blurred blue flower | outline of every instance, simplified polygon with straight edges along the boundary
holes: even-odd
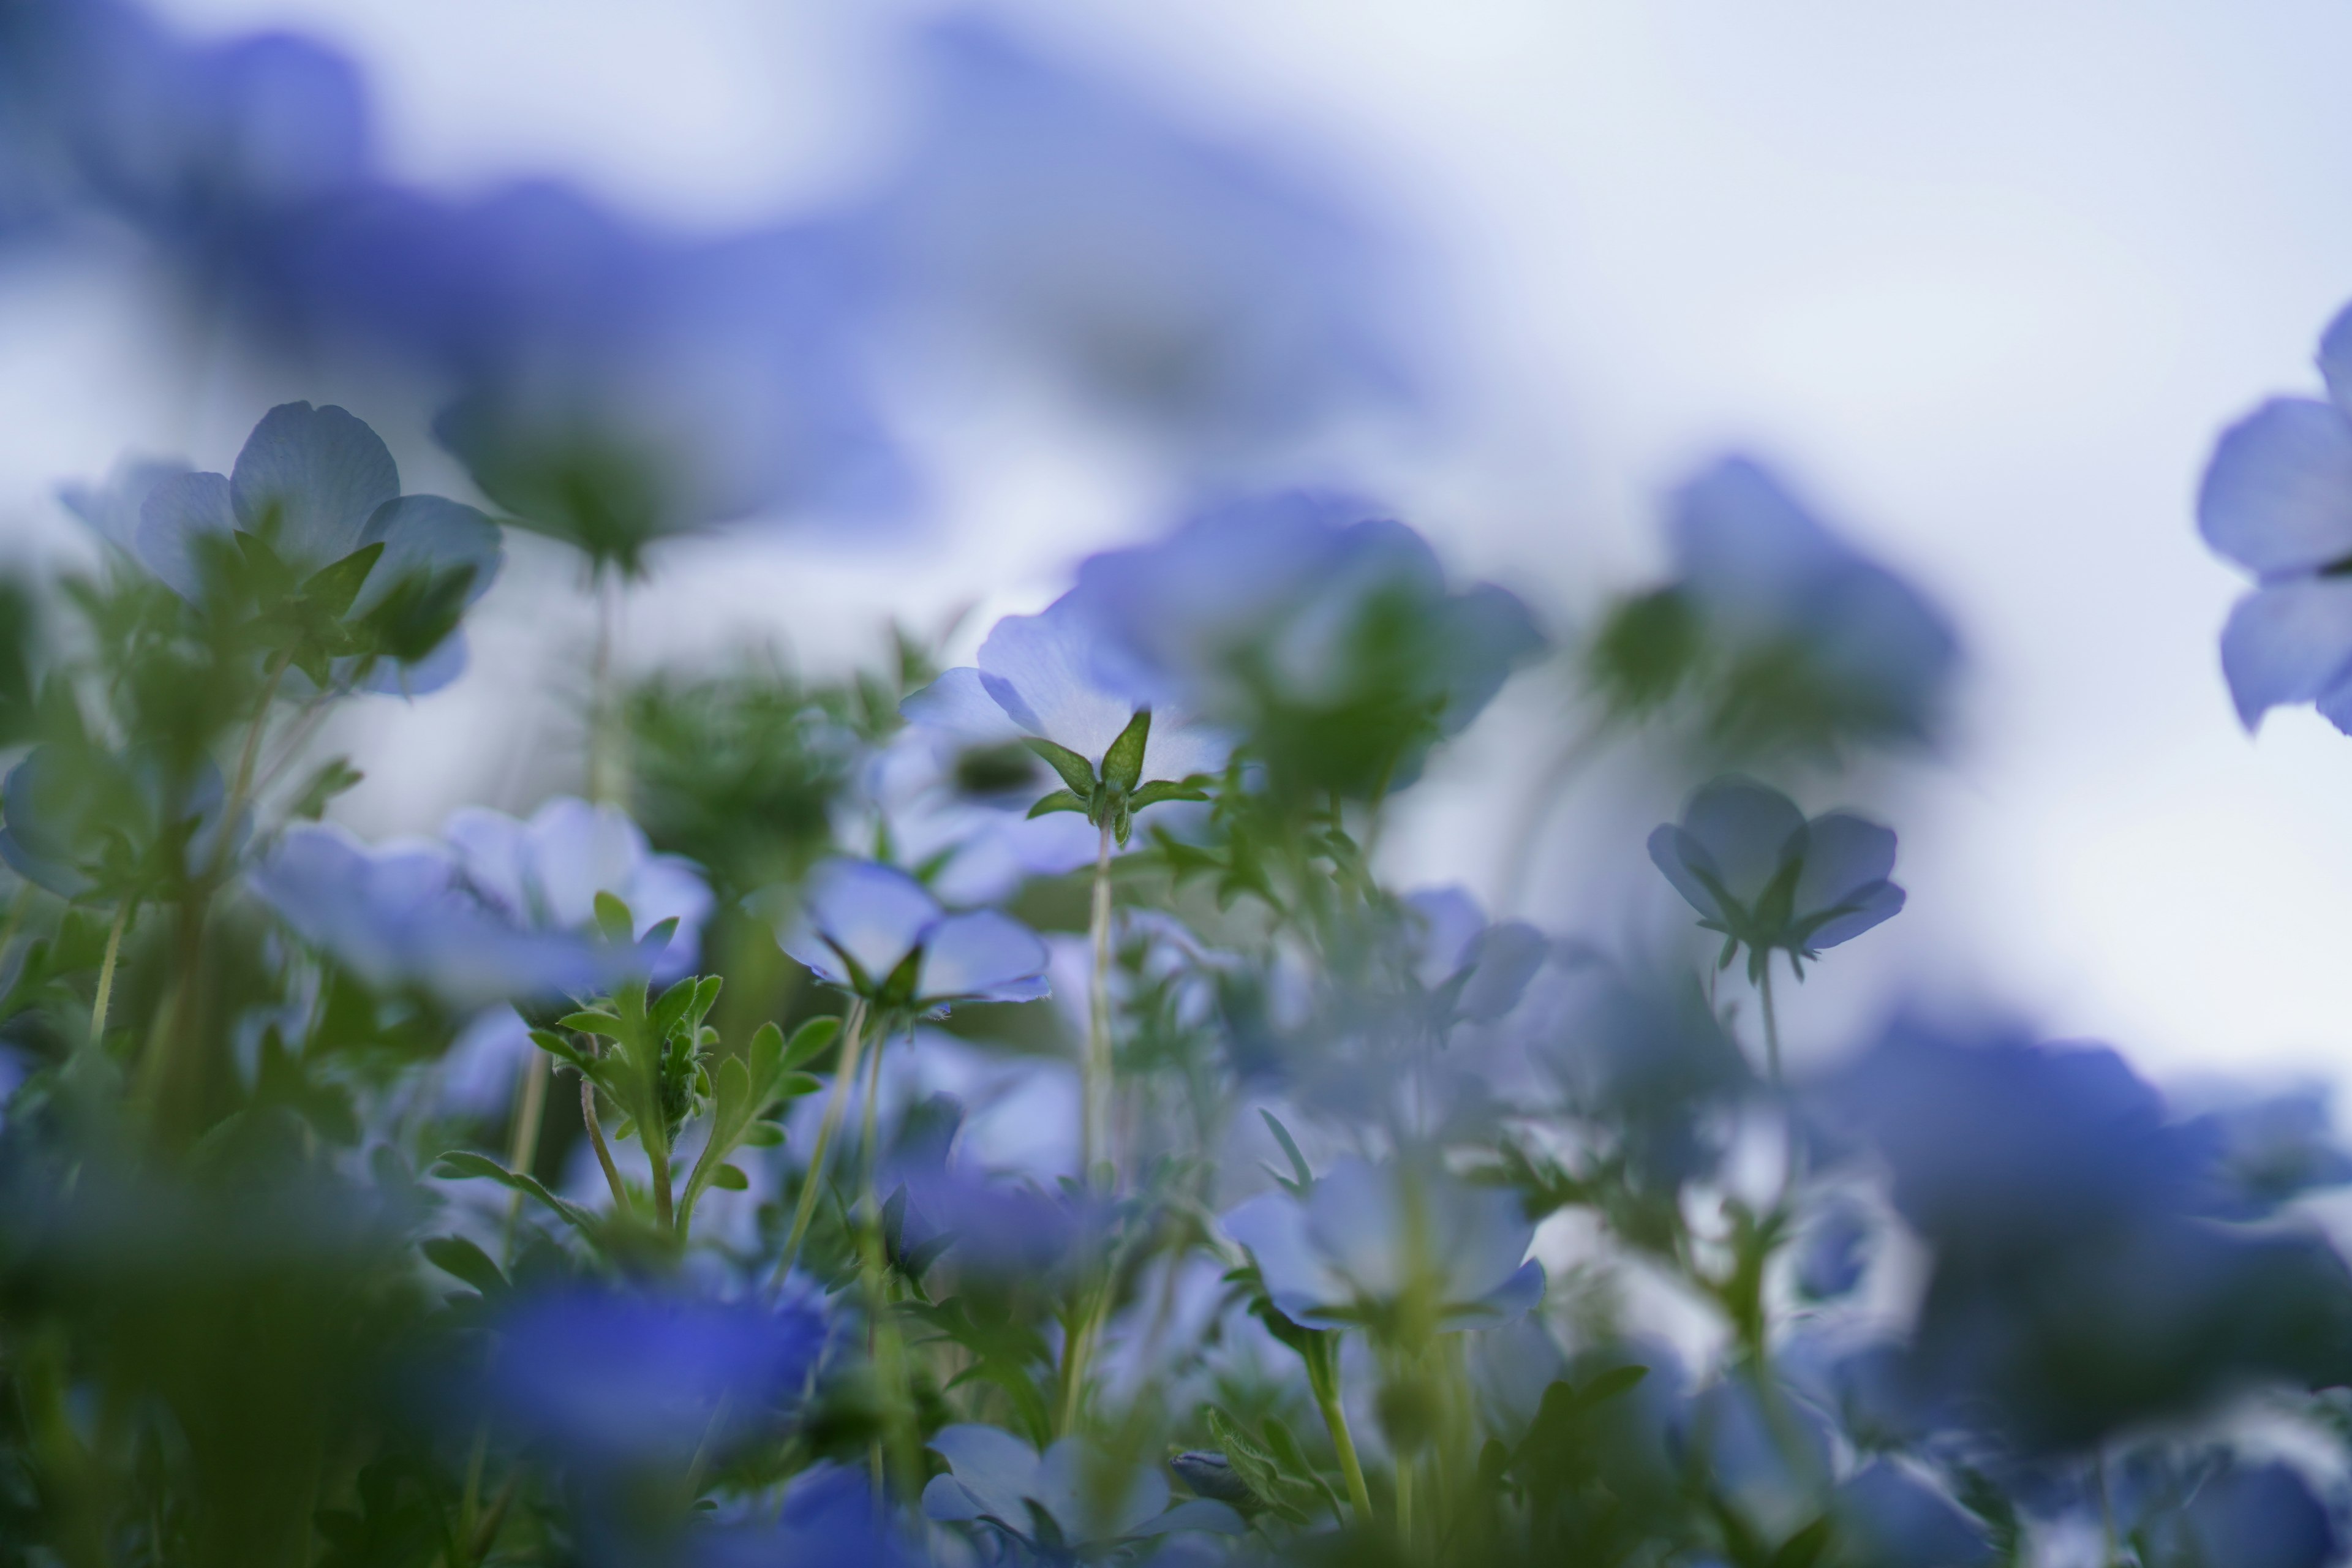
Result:
[[[2325,1091],[2315,1089],[2273,1095],[2209,1111],[2189,1121],[2184,1130],[2208,1146],[2216,1190],[2208,1207],[2219,1216],[2238,1219],[2258,1218],[2306,1192],[2352,1184],[2352,1156],[2336,1138]]]
[[[877,1509],[865,1474],[848,1466],[821,1463],[792,1478],[782,1509],[772,1522],[740,1523],[696,1540],[685,1559],[691,1568],[772,1568],[784,1563],[795,1568],[909,1568],[930,1560],[894,1530],[892,1517]]]
[[[1861,1281],[1866,1267],[1872,1232],[1866,1215],[1851,1200],[1834,1200],[1811,1220],[1797,1246],[1794,1281],[1801,1295],[1811,1301],[1827,1301],[1850,1294]]]
[[[1129,89],[1045,59],[991,24],[966,16],[932,28],[922,41],[919,108],[901,158],[851,222],[869,248],[871,266],[931,359],[971,350],[1043,370],[1088,415],[1108,415],[1188,458],[1213,463],[1292,441],[1351,409],[1403,405],[1409,395],[1402,308],[1390,256],[1364,224],[1325,194],[1256,158],[1192,137]]]
[[[1095,624],[1097,678],[1141,704],[1171,704],[1243,736],[1283,786],[1375,797],[1414,782],[1431,743],[1464,730],[1495,695],[1513,668],[1543,646],[1531,617],[1517,597],[1492,584],[1450,593],[1435,554],[1415,531],[1351,498],[1290,492],[1206,510],[1158,543],[1097,555],[1081,565],[1076,599]]]
[[[1771,1542],[1784,1540],[1817,1515],[1832,1470],[1831,1436],[1822,1415],[1780,1383],[1761,1384],[1752,1372],[1738,1372],[1719,1378],[1694,1394],[1681,1419],[1683,1456],[1694,1481],[1706,1489],[1720,1506],[1738,1517],[1748,1529]]]
[[[1009,898],[1029,877],[1062,874],[1091,864],[1097,852],[1097,832],[1083,819],[1059,813],[1029,818],[1024,809],[1056,782],[1034,753],[989,748],[965,750],[911,725],[868,759],[863,776],[865,804],[873,813],[869,834],[862,822],[842,832],[844,842],[870,837],[894,863],[919,868],[924,881],[945,903],[960,906],[989,904]]]
[[[661,985],[694,971],[698,959],[700,931],[714,904],[700,870],[682,857],[653,854],[642,830],[620,807],[559,796],[543,804],[527,821],[485,808],[467,807],[451,816],[444,832],[471,889],[525,929],[577,933],[594,929],[598,894],[612,894],[628,907],[638,940],[666,920],[678,922],[666,945],[652,956],[648,980]]]
[[[250,813],[242,810],[223,841],[224,782],[208,757],[188,767],[175,767],[151,748],[118,754],[94,746],[57,742],[37,746],[12,769],[0,787],[0,858],[27,880],[69,900],[110,903],[125,898],[168,897],[176,885],[223,869],[242,847],[250,826]]]
[[[593,1473],[685,1465],[700,1450],[719,1452],[760,1431],[772,1430],[788,1415],[826,1342],[827,1327],[816,1309],[796,1299],[775,1310],[750,1302],[717,1302],[636,1290],[572,1289],[520,1299],[498,1314],[498,1342],[477,1391],[483,1412],[528,1442],[543,1445],[573,1467]]]
[[[1786,951],[1801,976],[1802,961],[1860,934],[1900,911],[1906,895],[1888,879],[1895,856],[1895,834],[1849,812],[1832,812],[1809,820],[1785,795],[1752,780],[1733,776],[1717,780],[1694,795],[1680,825],[1662,825],[1649,837],[1650,858],[1701,916],[1700,926],[1726,937],[1719,963],[1727,966],[1740,947],[1748,948],[1750,978],[1761,978],[1772,951]]]
[[[1934,730],[1958,660],[1958,642],[1943,615],[1909,584],[1828,531],[1762,464],[1738,456],[1721,460],[1684,484],[1670,500],[1669,535],[1680,592],[1699,614],[1706,637],[1730,654],[1734,664],[1714,720],[1718,730],[1734,739],[1765,739],[1777,731],[1823,742],[1842,733],[1920,739]]]
[[[1454,1023],[1491,1023],[1512,1012],[1549,953],[1549,942],[1535,927],[1516,920],[1489,924],[1471,894],[1457,886],[1420,890],[1403,900],[1411,932],[1414,980],[1432,1003],[1433,1026],[1441,1033]]]
[[[2352,1373],[2352,1274],[2325,1241],[2303,1230],[2231,1226],[2214,1219],[2213,1142],[2198,1130],[2167,1121],[2164,1102],[2110,1051],[2038,1047],[2012,1036],[1959,1041],[1907,1018],[1822,1092],[1824,1104],[1859,1131],[1891,1172],[1894,1205],[1932,1249],[1933,1264],[1906,1373],[1923,1402],[1949,1418],[1998,1427],[2028,1447],[2068,1448],[2125,1422],[2192,1408],[2252,1380],[2336,1381]]]
[[[778,926],[778,940],[785,952],[831,984],[856,992],[878,1008],[926,1012],[959,1002],[1010,1002],[1039,999],[1050,994],[1045,973],[1050,956],[1043,942],[1022,923],[992,909],[950,914],[923,885],[903,870],[872,862],[835,859],[822,863],[811,875],[799,912]]]
[[[1834,1544],[1826,1561],[1843,1568],[1982,1568],[1996,1562],[1998,1555],[1986,1525],[1919,1473],[1894,1460],[1879,1458],[1865,1465],[1835,1487],[1829,1510],[1834,1521]]]
[[[247,438],[230,476],[195,472],[174,464],[141,462],[121,465],[106,488],[67,489],[66,502],[102,536],[191,603],[205,602],[214,574],[258,546],[284,569],[287,593],[358,552],[381,547],[354,593],[325,605],[319,613],[346,627],[369,626],[357,652],[333,660],[336,681],[363,680],[372,689],[420,693],[447,682],[463,668],[456,613],[486,592],[503,561],[498,529],[476,510],[438,497],[400,495],[397,468],[388,449],[368,426],[340,407],[292,403],[270,409]]]
[[[1112,1545],[1189,1531],[1239,1536],[1245,1530],[1240,1517],[1224,1503],[1199,1498],[1170,1508],[1168,1481],[1156,1467],[1129,1465],[1076,1437],[1060,1438],[1042,1455],[1011,1433],[988,1426],[957,1423],[934,1433],[929,1446],[949,1464],[950,1473],[931,1479],[921,1496],[925,1516],[937,1521],[988,1523],[1023,1545],[1055,1558],[1073,1552],[1090,1559]]]
[[[489,814],[461,814],[451,825],[459,846],[414,841],[369,848],[335,827],[304,826],[289,830],[250,876],[255,891],[300,936],[376,988],[420,987],[453,1009],[469,1011],[494,1002],[584,996],[623,983],[689,968],[670,952],[675,937],[656,942],[656,903],[680,916],[688,954],[708,896],[683,866],[666,858],[631,858],[632,835],[617,830],[603,812],[581,813],[561,804],[529,825],[488,821]],[[647,900],[648,910],[631,911],[637,926],[634,943],[608,941],[591,921],[573,922],[583,890],[592,902],[601,876],[610,876]]]
[[[1542,1266],[1526,1258],[1535,1232],[1515,1192],[1470,1184],[1439,1169],[1349,1159],[1337,1162],[1303,1194],[1286,1188],[1261,1193],[1221,1216],[1222,1226],[1255,1261],[1269,1297],[1287,1318],[1318,1327],[1379,1321],[1408,1296],[1423,1295],[1446,1331],[1489,1326],[1528,1311],[1540,1300],[1547,1282]]]
[[[1007,616],[998,622],[980,648],[977,666],[953,668],[904,701],[902,711],[911,723],[964,749],[1028,743],[1040,749],[1067,785],[1068,800],[1048,795],[1064,809],[1085,811],[1097,826],[1123,824],[1118,805],[1131,800],[1147,805],[1170,786],[1222,769],[1231,748],[1231,737],[1190,721],[1175,704],[1152,709],[1103,682],[1098,668],[1097,623],[1076,594],[1064,595],[1037,616]],[[1107,766],[1114,744],[1140,719],[1148,724],[1140,757],[1129,759],[1132,778],[1117,778],[1118,766]],[[1052,755],[1055,748],[1070,754],[1080,766]],[[1079,790],[1079,773],[1090,773],[1086,790]],[[1113,793],[1098,801],[1097,784]]]
[[[2198,505],[2198,527],[2208,546],[2252,572],[2256,584],[2233,608],[2221,637],[2222,667],[2241,721],[2252,729],[2270,707],[2312,702],[2339,729],[2352,731],[2352,581],[2342,574],[2352,558],[2352,423],[2335,401],[2280,397],[2265,403],[2221,436],[2201,482]],[[2332,393],[2341,395],[2343,368],[2352,354],[2352,313],[2332,325],[2321,347]]]
[[[2248,1465],[2228,1463],[2200,1482],[2183,1507],[2146,1522],[2137,1533],[2146,1568],[2320,1568],[2337,1560],[2339,1535],[2330,1511],[2298,1471],[2281,1461]]]

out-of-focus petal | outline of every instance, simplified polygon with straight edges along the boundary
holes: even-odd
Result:
[[[1166,1510],[1169,1498],[1168,1481],[1157,1464],[1124,1464],[1073,1437],[1064,1437],[1049,1447],[1038,1467],[1037,1499],[1061,1525],[1067,1539],[1078,1542],[1105,1542],[1123,1539]]]
[[[1448,1318],[1462,1327],[1490,1326],[1520,1319],[1539,1305],[1548,1284],[1548,1276],[1541,1263],[1530,1259],[1515,1270],[1501,1285],[1471,1301],[1449,1306]]]
[[[292,403],[273,407],[256,426],[237,458],[229,485],[238,525],[250,531],[265,531],[275,517],[274,542],[279,555],[300,570],[317,571],[359,549],[369,519],[400,493],[397,468],[387,447],[368,426],[339,406]]]
[[[1506,921],[1486,929],[1472,944],[1471,956],[1475,968],[1455,1004],[1462,1017],[1475,1022],[1488,1022],[1501,1017],[1515,1007],[1551,949],[1549,940],[1535,928],[1522,921]]]
[[[383,602],[402,583],[458,571],[467,573],[467,602],[477,600],[491,586],[504,561],[499,528],[478,510],[437,496],[402,496],[378,508],[362,531],[360,545],[382,542],[385,547],[365,581],[349,613],[362,616]]]
[[[1049,738],[1097,763],[1135,715],[1136,704],[1097,682],[1089,624],[1067,595],[1037,616],[1003,617],[992,629],[979,651],[979,668],[983,687],[1015,721],[1032,733]]]
[[[1038,1493],[1040,1458],[1036,1451],[1010,1433],[991,1426],[965,1423],[947,1426],[932,1436],[928,1446],[946,1460],[955,1479],[982,1512],[998,1518],[1025,1532],[1030,1521],[1023,1500]]]
[[[986,689],[981,670],[971,667],[960,667],[944,671],[936,680],[901,700],[900,713],[909,723],[940,732],[961,746],[986,746],[1018,741],[1024,731],[1004,707]]]
[[[229,479],[218,474],[187,472],[163,480],[151,489],[142,506],[133,552],[148,570],[184,598],[194,602],[203,597],[204,586],[197,541],[207,537],[227,544],[238,526],[231,505]]]
[[[1401,1172],[1356,1159],[1336,1161],[1316,1183],[1306,1205],[1308,1239],[1328,1266],[1361,1294],[1377,1299],[1397,1296],[1410,1282],[1412,1271]],[[1423,1239],[1433,1254],[1439,1242],[1433,1233]],[[1437,1227],[1433,1216],[1424,1222],[1433,1233]]]
[[[2198,502],[2198,527],[2208,545],[2266,578],[2311,571],[2352,557],[2352,421],[2332,404],[2308,399],[2273,398],[2222,433],[2202,479]]]
[[[62,503],[101,538],[126,554],[136,557],[142,507],[148,495],[161,483],[192,472],[192,466],[181,460],[124,459],[117,464],[101,485],[67,484],[58,492]]]
[[[2221,637],[2222,665],[2241,721],[2251,730],[2270,707],[2315,700],[2352,670],[2352,578],[2297,579],[2263,587],[2241,599],[2230,616]]]
[[[1279,1310],[1295,1319],[1305,1319],[1316,1307],[1339,1304],[1344,1300],[1345,1289],[1322,1262],[1309,1236],[1305,1208],[1286,1190],[1262,1192],[1221,1215],[1220,1225],[1231,1238],[1248,1250],[1258,1268],[1268,1294]]]
[[[1885,880],[1892,872],[1896,854],[1896,837],[1893,830],[1851,813],[1833,812],[1813,818],[1805,826],[1804,862],[1795,889],[1794,909],[1801,917],[1847,902],[1871,885]]]
[[[1648,854],[1654,864],[1694,909],[1713,921],[1724,921],[1727,913],[1707,879],[1720,885],[1725,881],[1720,868],[1696,838],[1676,825],[1665,824],[1654,828],[1647,842]]]
[[[937,901],[914,878],[900,870],[871,862],[837,859],[823,863],[810,877],[806,896],[808,919],[814,931],[862,971],[866,979],[878,984],[914,951],[942,912]]]
[[[1044,993],[1041,978],[1051,956],[1040,937],[1018,921],[996,910],[983,910],[949,916],[933,925],[926,937],[918,982],[919,999],[927,1002],[968,998],[1005,1001],[1034,999]]]
[[[1784,794],[1751,780],[1731,775],[1707,784],[1692,800],[1683,817],[1683,829],[1706,851],[1720,873],[1727,892],[1745,903],[1752,903],[1797,847],[1790,842],[1806,826],[1802,813]]]
[[[1851,907],[1816,928],[1807,940],[1807,945],[1814,950],[1836,946],[1861,934],[1901,911],[1906,900],[1906,890],[1893,882],[1882,882],[1866,887],[1849,897]]]

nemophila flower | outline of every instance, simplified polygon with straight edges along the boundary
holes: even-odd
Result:
[[[643,940],[662,921],[677,922],[667,941],[651,959],[650,982],[667,984],[696,968],[700,931],[714,903],[700,870],[681,857],[653,854],[642,830],[619,807],[559,796],[542,805],[528,821],[483,808],[466,808],[451,816],[444,837],[457,857],[467,885],[523,928],[575,933],[595,929],[599,894],[616,896],[630,910],[636,938]]]
[[[869,758],[863,772],[863,805],[872,816],[844,829],[845,842],[868,838],[887,849],[887,859],[919,869],[927,886],[948,903],[965,907],[1008,899],[1029,877],[1066,873],[1087,865],[1096,858],[1098,839],[1091,825],[1067,815],[1025,816],[1025,808],[1057,781],[1041,760],[1023,747],[962,758],[911,726]],[[1022,795],[1009,798],[997,787],[1008,779],[1019,780]]]
[[[1546,1281],[1542,1265],[1526,1258],[1534,1231],[1515,1192],[1472,1185],[1438,1169],[1339,1160],[1304,1193],[1286,1187],[1260,1194],[1221,1216],[1225,1233],[1249,1251],[1275,1306],[1295,1321],[1314,1325],[1382,1324],[1408,1297],[1422,1298],[1441,1328],[1450,1331],[1494,1325],[1528,1310],[1541,1298]]]
[[[1751,1530],[1767,1540],[1782,1541],[1816,1516],[1832,1472],[1832,1438],[1822,1416],[1778,1382],[1761,1383],[1756,1371],[1743,1371],[1723,1376],[1695,1393],[1682,1415],[1681,1431],[1685,1460],[1694,1483],[1708,1489],[1718,1505],[1738,1517]]]
[[[178,768],[150,749],[119,754],[95,746],[50,742],[37,747],[10,771],[0,791],[0,858],[27,880],[69,900],[100,902],[164,895],[194,878],[224,868],[242,847],[250,825],[249,814],[241,811],[224,842],[225,788],[221,775],[209,758]]]
[[[719,1452],[762,1429],[772,1429],[793,1405],[827,1338],[826,1324],[815,1308],[795,1300],[776,1310],[751,1302],[717,1302],[637,1289],[571,1289],[517,1300],[498,1313],[495,1343],[476,1391],[479,1407],[503,1429],[551,1450],[570,1465],[592,1472],[685,1465],[699,1452]]]
[[[1050,994],[1045,973],[1051,957],[1042,940],[1019,921],[992,909],[949,913],[921,883],[903,870],[868,861],[836,859],[823,863],[811,874],[799,911],[778,928],[778,939],[786,952],[831,984],[857,994],[879,1009],[922,1013],[961,1002],[1034,1001]]]
[[[1860,1282],[1865,1270],[1872,1233],[1868,1219],[1857,1205],[1848,1200],[1833,1201],[1811,1220],[1797,1246],[1794,1281],[1800,1294],[1809,1300],[1825,1301],[1849,1295]]]
[[[1429,745],[1466,727],[1542,640],[1523,604],[1490,584],[1452,593],[1434,553],[1417,533],[1352,497],[1289,493],[1235,502],[1200,513],[1159,543],[1097,555],[1081,565],[1075,600],[1095,624],[1095,666],[1106,684],[1143,702],[1173,704],[1244,736],[1279,786],[1374,797],[1416,780]]]
[[[1874,1459],[1838,1484],[1831,1495],[1829,1513],[1833,1522],[1832,1543],[1823,1560],[1841,1568],[1979,1568],[2000,1559],[1987,1525],[1921,1473],[1891,1458]]]
[[[1039,615],[1000,619],[980,648],[977,666],[953,668],[901,704],[905,717],[942,742],[973,750],[1021,743],[1043,758],[1066,787],[1024,801],[1034,814],[1077,812],[1097,827],[1108,826],[1124,845],[1133,813],[1164,801],[1205,799],[1196,783],[1224,766],[1231,737],[1189,720],[1173,703],[1154,708],[1104,682],[1097,662],[1097,625],[1076,595],[1066,595]]]
[[[1489,924],[1474,898],[1458,886],[1421,890],[1404,899],[1414,980],[1429,1000],[1434,1026],[1441,1031],[1455,1023],[1492,1023],[1513,1010],[1549,953],[1549,942],[1531,925],[1515,921]]]
[[[1727,966],[1740,947],[1748,949],[1750,977],[1761,979],[1772,951],[1785,951],[1801,976],[1801,962],[1860,934],[1901,910],[1906,892],[1888,879],[1896,854],[1894,831],[1852,814],[1834,811],[1809,820],[1784,795],[1751,780],[1731,776],[1708,784],[1693,798],[1680,824],[1660,826],[1648,839],[1651,859],[1702,917],[1701,927],[1725,935],[1720,963]]]
[[[2206,1112],[2190,1120],[2184,1130],[2209,1149],[2215,1191],[2210,1201],[2210,1211],[2229,1218],[2260,1218],[2307,1192],[2352,1184],[2352,1156],[2336,1137],[2326,1094],[2315,1089],[2259,1098]]]
[[[462,608],[487,590],[503,560],[497,528],[474,509],[436,496],[402,496],[392,454],[367,426],[339,407],[296,403],[274,407],[252,431],[229,477],[147,465],[126,466],[109,492],[71,492],[68,501],[102,533],[183,597],[200,605],[231,591],[254,602],[257,636],[320,687],[362,681],[374,689],[420,692],[445,683],[462,668],[462,645],[452,646]],[[122,538],[131,490],[144,487],[136,531]]]
[[[921,1496],[925,1516],[942,1522],[983,1522],[1032,1550],[1055,1557],[1074,1554],[1090,1558],[1111,1547],[1184,1531],[1239,1536],[1246,1527],[1226,1503],[1198,1498],[1170,1508],[1168,1481],[1156,1467],[1130,1465],[1075,1437],[1063,1437],[1041,1454],[1019,1438],[995,1426],[957,1423],[934,1433],[928,1446],[949,1464],[950,1473],[931,1479]]]
[[[2179,1509],[2148,1519],[2135,1533],[2146,1568],[2319,1568],[2337,1561],[2339,1533],[2330,1510],[2294,1466],[2273,1459],[2255,1465],[2226,1461],[2197,1483],[2193,1492]]]
[[[929,1555],[914,1549],[877,1506],[865,1473],[852,1467],[822,1462],[794,1476],[787,1486],[782,1509],[771,1521],[762,1508],[753,1522],[741,1522],[695,1539],[680,1556],[690,1568],[772,1568],[782,1563],[800,1568],[912,1568],[930,1562]]]
[[[1942,613],[1905,581],[1832,532],[1763,465],[1738,456],[1722,460],[1681,486],[1670,500],[1668,531],[1677,580],[1663,594],[1636,603],[1650,613],[1612,628],[1622,633],[1647,626],[1669,646],[1646,651],[1668,663],[1655,673],[1654,689],[1670,690],[1682,678],[1681,659],[1710,651],[1720,657],[1720,689],[1710,695],[1710,724],[1719,736],[1735,743],[1761,744],[1782,739],[1823,745],[1843,737],[1921,739],[1935,729],[1958,661],[1958,642]]]
[[[1194,136],[1129,88],[1046,59],[992,26],[961,17],[923,38],[917,106],[901,156],[851,221],[930,364],[964,353],[1001,378],[1000,361],[1044,373],[1089,415],[1108,416],[1186,457],[1213,462],[1294,440],[1339,412],[1403,403],[1408,374],[1392,259],[1364,221],[1326,193],[1254,155]]]
[[[2214,1217],[2213,1148],[2201,1133],[2167,1119],[2164,1102],[2110,1051],[2042,1048],[2011,1036],[1966,1042],[1906,1019],[1822,1091],[1822,1104],[1861,1134],[1891,1173],[1894,1206],[1934,1255],[1906,1371],[1913,1390],[1945,1418],[1996,1427],[2027,1448],[2071,1448],[2127,1422],[2189,1411],[2252,1382],[2336,1382],[2352,1373],[2352,1273],[2319,1237],[2293,1227],[2231,1226]]]
[[[296,933],[377,989],[421,988],[454,1010],[470,1011],[495,1002],[583,996],[650,973],[663,959],[669,935],[655,926],[631,943],[611,940],[597,930],[541,923],[539,910],[507,901],[494,880],[512,868],[490,862],[491,887],[477,885],[466,857],[443,843],[399,841],[371,848],[335,827],[306,826],[291,828],[249,876],[254,889]]]

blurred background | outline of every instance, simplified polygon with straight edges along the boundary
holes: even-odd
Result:
[[[2312,0],[2249,6],[1985,0],[1972,5],[1670,0],[1199,1],[1186,6],[1001,5],[988,13],[1037,54],[1328,194],[1378,235],[1414,383],[1408,414],[1345,424],[1279,451],[1171,468],[1019,384],[982,377],[925,389],[907,437],[921,453],[921,496],[882,515],[811,510],[659,544],[622,610],[622,658],[639,671],[769,649],[817,674],[882,658],[892,616],[965,659],[997,614],[1042,606],[1088,550],[1156,532],[1193,489],[1243,482],[1339,482],[1384,497],[1465,574],[1504,582],[1569,637],[1606,598],[1664,575],[1660,498],[1727,448],[1765,457],[1832,523],[1946,605],[1970,657],[1958,715],[1936,753],[1800,791],[1807,808],[1861,803],[1899,826],[1910,908],[1790,1004],[1792,1049],[1823,1054],[1910,990],[2112,1042],[2159,1077],[2352,1078],[2340,975],[2352,929],[2352,743],[2302,710],[2242,732],[2220,679],[2214,637],[2241,583],[2196,540],[2190,502],[2215,431],[2266,394],[2316,389],[2311,346],[2352,288],[2352,13]],[[874,1],[165,0],[154,13],[192,39],[293,28],[358,63],[387,175],[459,201],[520,178],[557,177],[657,230],[718,237],[824,207],[890,159],[920,114],[906,40],[929,14]],[[290,398],[343,402],[393,442],[408,489],[475,497],[465,471],[428,437],[432,402],[369,374],[274,360],[207,326],[138,247],[32,243],[0,261],[0,508],[8,550],[55,563],[96,554],[55,494],[133,450],[224,469],[261,410]],[[466,800],[518,809],[577,784],[593,605],[569,551],[516,532],[509,569],[471,621],[473,665],[458,684],[411,705],[379,698],[336,720],[368,779],[335,812],[368,836],[429,829]],[[1528,671],[1404,805],[1385,852],[1401,884],[1459,881],[1496,900],[1518,852],[1505,837],[1561,722],[1567,678]],[[1524,875],[1523,913],[1613,942],[1687,922],[1640,847],[1669,805],[1638,758],[1584,776]]]

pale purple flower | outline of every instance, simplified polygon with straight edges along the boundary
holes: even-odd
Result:
[[[902,870],[870,861],[835,859],[821,864],[811,875],[800,910],[777,929],[783,950],[828,983],[856,992],[878,1007],[926,1012],[959,1002],[1028,1002],[1050,994],[1045,974],[1050,957],[1043,941],[1019,921],[992,909],[950,913],[917,879]]]

